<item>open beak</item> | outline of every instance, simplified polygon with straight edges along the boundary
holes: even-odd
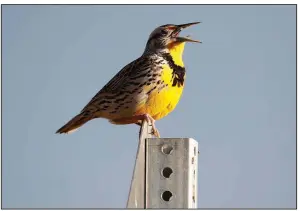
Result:
[[[176,41],[181,42],[193,42],[202,43],[201,41],[195,40],[190,38],[189,36],[185,37],[178,37],[177,35],[176,40]],[[175,25],[177,26],[177,30],[175,30],[179,32],[178,33],[183,29],[184,29],[190,26],[201,23],[202,22],[192,22],[194,23],[189,23],[185,24]]]

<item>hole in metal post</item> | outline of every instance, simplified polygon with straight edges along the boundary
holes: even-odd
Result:
[[[192,200],[193,198],[193,203],[195,203],[195,185],[193,185],[193,193]]]
[[[162,174],[165,178],[169,178],[170,176],[173,172],[173,170],[171,168],[167,167],[166,167],[162,170]]]
[[[196,157],[196,147],[194,147],[194,154]]]
[[[170,201],[173,195],[170,191],[165,191],[161,194],[163,195],[161,196],[164,201]]]
[[[190,163],[194,164],[194,157],[192,157],[192,162]]]
[[[173,147],[169,145],[166,144],[162,146],[162,152],[165,154],[171,154],[172,150],[173,152]]]

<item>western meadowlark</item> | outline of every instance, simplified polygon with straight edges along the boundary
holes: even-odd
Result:
[[[144,119],[151,124],[153,129],[153,134],[159,137],[159,133],[154,124],[155,120],[161,119],[170,113],[176,106],[181,96],[184,87],[185,75],[185,69],[182,56],[186,42],[201,42],[188,37],[179,37],[178,34],[183,29],[200,22],[184,24],[179,25],[169,24],[158,27],[151,33],[142,56],[127,65],[108,82],[91,100],[82,110],[79,114],[72,119],[65,125],[59,129],[56,133],[68,133],[75,130],[90,120],[97,118],[105,118],[114,124],[129,124],[134,123],[140,125]]]

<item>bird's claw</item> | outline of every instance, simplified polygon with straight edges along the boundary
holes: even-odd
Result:
[[[153,124],[152,127],[152,134],[158,138],[160,138],[160,136],[159,132]]]
[[[148,124],[152,126],[152,130],[151,134],[152,134],[157,137],[159,138],[160,136],[159,132],[155,126],[155,121],[149,114],[145,114],[145,118],[148,123]]]

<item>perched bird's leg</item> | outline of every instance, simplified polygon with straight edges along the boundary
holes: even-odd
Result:
[[[146,120],[148,124],[150,124],[152,127],[152,134],[159,138],[160,136],[160,135],[156,127],[155,126],[155,120],[148,114],[140,114],[142,115],[137,115],[132,117],[124,118],[117,120],[113,120],[116,122],[120,122],[128,124],[133,123],[135,123],[142,126],[141,122],[140,124],[139,121],[140,120]]]
[[[146,120],[148,124],[150,124],[152,127],[152,132],[154,136],[160,137],[160,135],[156,127],[155,126],[155,120],[148,114],[144,114],[140,115],[136,115],[131,117],[126,117],[118,119],[116,119],[112,120],[113,123],[118,124],[129,124],[136,123],[136,124],[140,122],[141,121]]]
[[[157,136],[159,139],[160,135],[159,132],[156,127],[155,125],[155,121],[149,114],[145,114],[143,115],[142,115],[144,119],[149,123],[147,124],[151,124],[152,126],[152,131],[153,135]]]

